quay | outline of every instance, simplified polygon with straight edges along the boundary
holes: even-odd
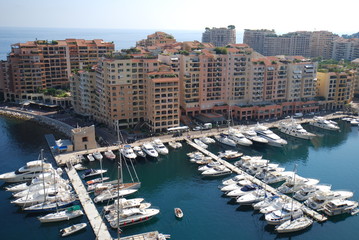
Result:
[[[68,167],[65,169],[74,189],[75,190],[89,221],[91,225],[97,240],[111,240],[113,239],[110,234],[107,227],[94,204],[88,193],[85,188],[77,172],[72,166],[71,164],[68,164]]]
[[[189,139],[186,139],[187,144],[188,144],[199,151],[200,151],[210,157],[214,160],[221,163],[232,171],[238,174],[245,175],[247,179],[261,187],[267,191],[271,192],[271,193],[281,197],[288,201],[293,201],[297,203],[298,204],[302,204],[288,196],[278,192],[276,189],[268,185],[256,178],[243,171],[237,167],[236,167],[228,162],[220,158],[214,154],[196,144]],[[327,218],[323,215],[303,205],[302,208],[304,212],[315,220],[319,222],[323,222],[327,220]]]

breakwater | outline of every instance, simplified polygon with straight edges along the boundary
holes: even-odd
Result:
[[[32,121],[37,122],[40,124],[46,125],[62,133],[68,137],[71,137],[71,131],[73,127],[63,122],[41,115],[34,114],[30,112],[2,107],[1,109],[0,107],[0,115],[2,115],[13,118],[24,120],[28,120]]]

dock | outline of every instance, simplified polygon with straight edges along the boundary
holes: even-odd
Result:
[[[226,161],[220,158],[214,154],[196,144],[189,139],[186,139],[187,144],[188,144],[199,151],[206,155],[210,157],[214,160],[220,163],[228,168],[233,172],[237,173],[238,174],[245,175],[247,179],[273,194],[279,196],[285,200],[290,201],[292,201],[298,204],[302,205],[302,204],[293,199],[288,196],[278,192],[276,189],[270,186],[256,178],[243,171],[237,167]],[[323,222],[327,220],[327,218],[323,215],[303,205],[302,209],[303,209],[303,212],[315,220],[319,222]]]
[[[97,240],[111,240],[113,239],[110,234],[107,227],[94,204],[88,193],[85,188],[76,170],[69,164],[67,165],[70,166],[65,169],[74,189],[75,190],[83,208],[91,225]]]

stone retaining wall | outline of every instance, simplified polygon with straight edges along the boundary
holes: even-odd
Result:
[[[73,129],[73,127],[67,124],[57,120],[44,116],[38,115],[23,111],[19,110],[10,109],[1,107],[0,110],[0,115],[4,115],[10,117],[18,119],[34,121],[39,123],[42,124],[47,125],[66,135],[66,136],[70,138],[71,136],[71,129]]]

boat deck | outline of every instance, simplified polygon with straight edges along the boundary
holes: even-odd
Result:
[[[72,184],[74,189],[76,192],[86,214],[92,227],[96,237],[96,239],[101,240],[111,240],[113,239],[110,234],[106,225],[103,221],[98,211],[89,195],[84,186],[76,170],[69,164],[69,168],[65,168],[68,176]]]
[[[214,160],[219,162],[234,172],[238,174],[242,174],[246,176],[250,181],[259,186],[260,186],[273,194],[277,195],[285,199],[286,200],[292,200],[297,203],[300,204],[300,203],[293,199],[288,196],[278,192],[276,189],[268,185],[256,178],[243,171],[237,167],[228,162],[224,160],[219,158],[219,157],[205,149],[204,149],[188,139],[186,139],[187,143],[191,146],[195,148],[213,159]],[[327,218],[323,215],[303,205],[303,210],[306,214],[314,219],[319,222],[322,222],[327,220]]]

